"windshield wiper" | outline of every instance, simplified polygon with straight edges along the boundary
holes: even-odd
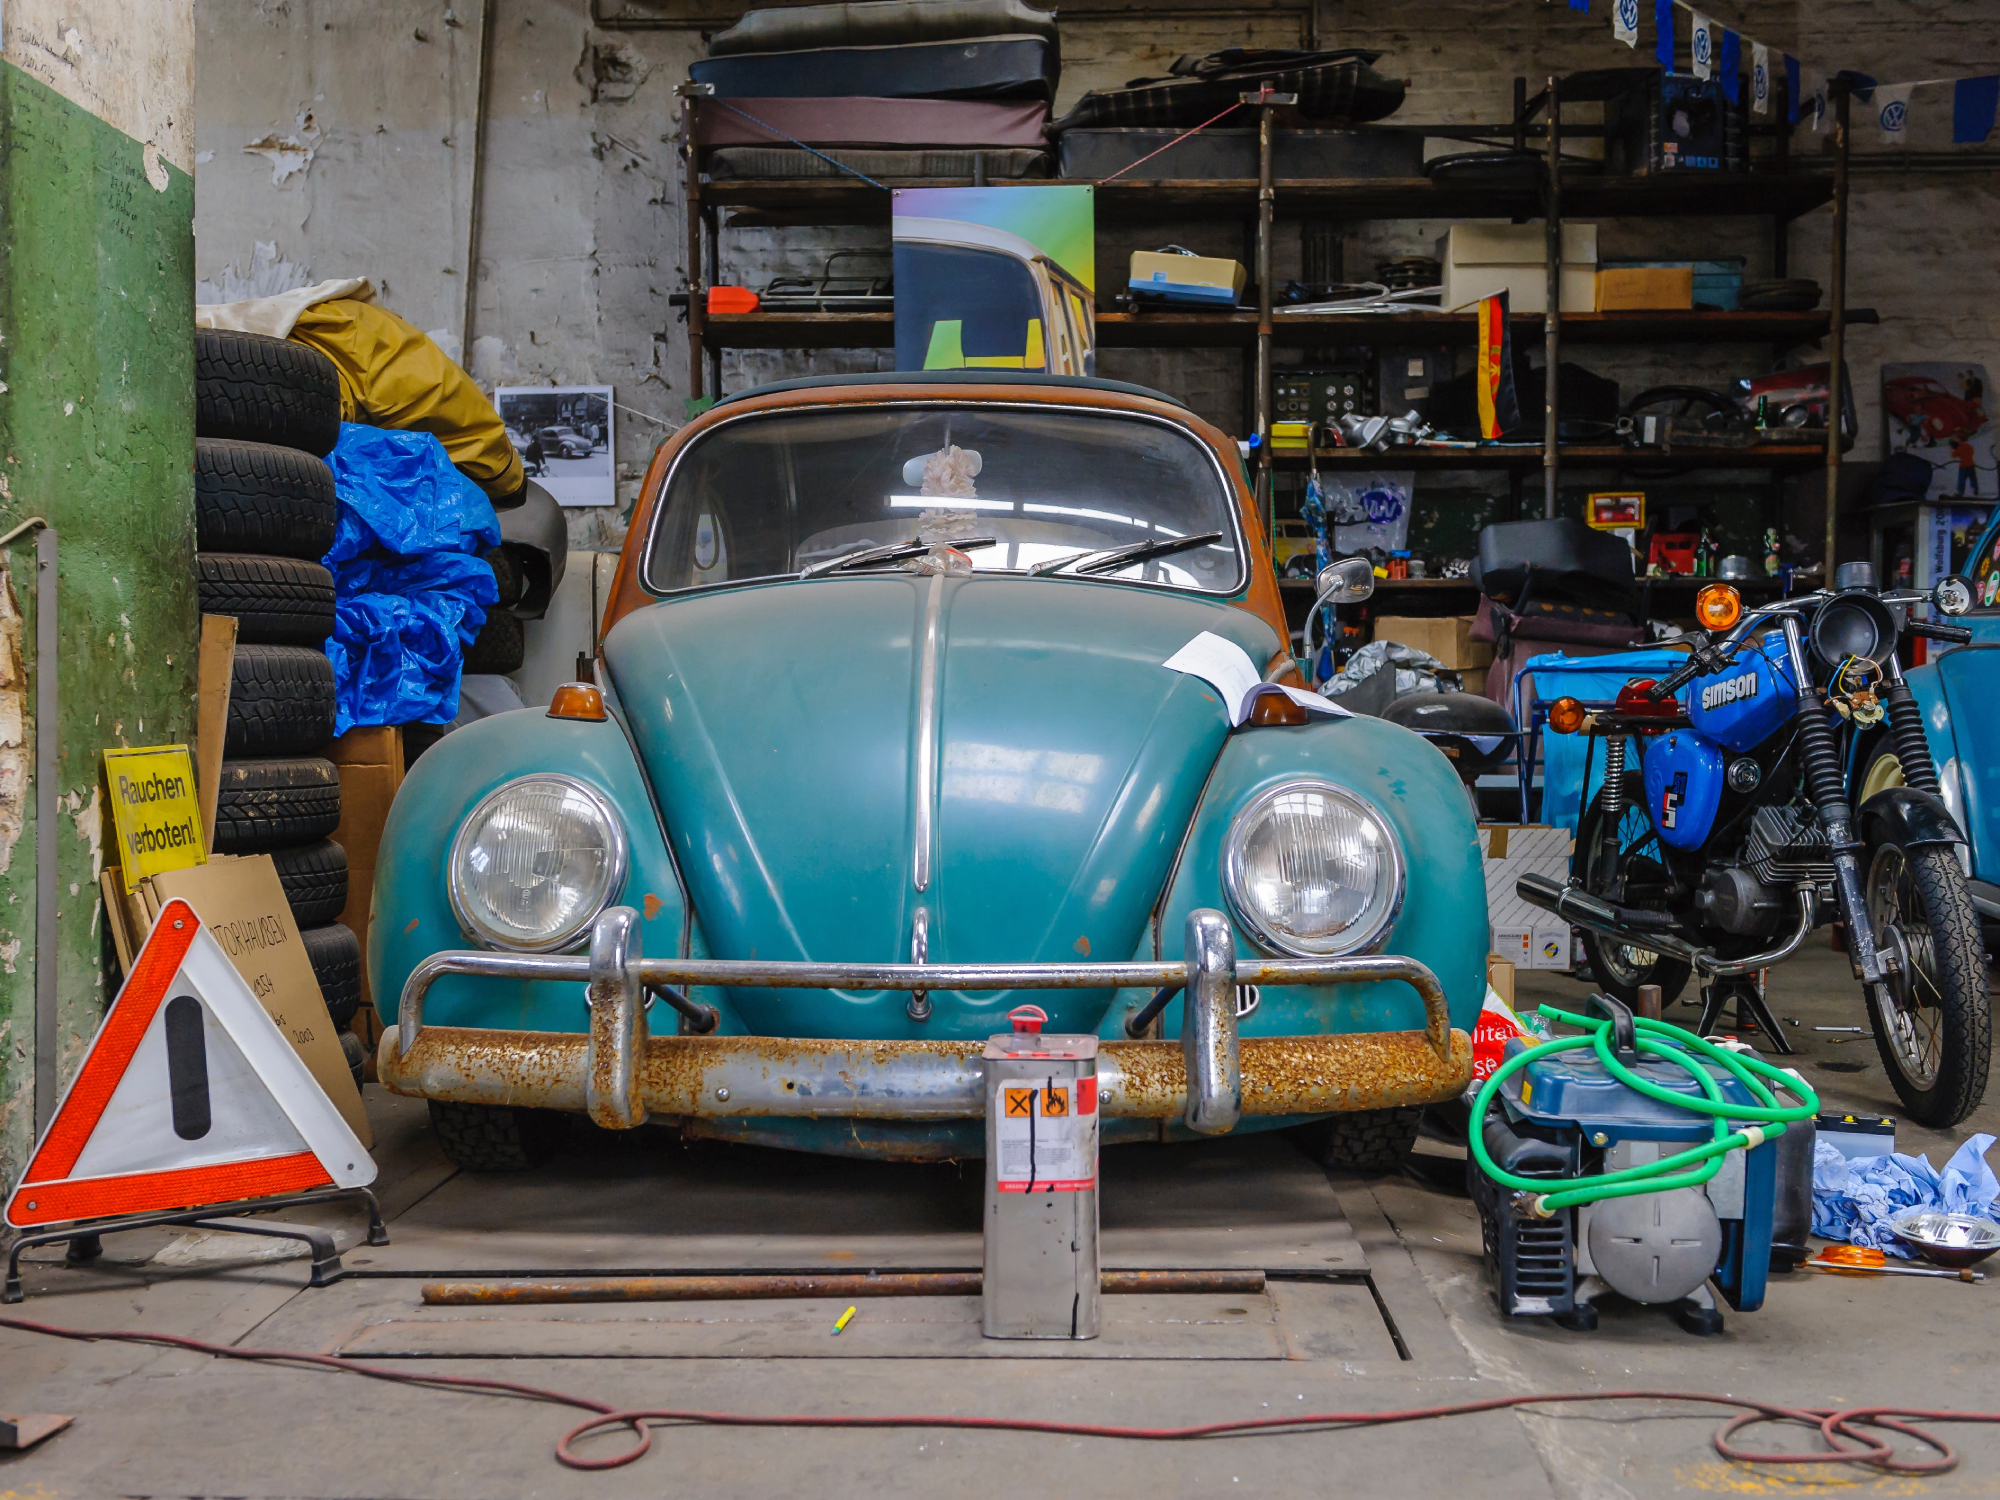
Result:
[[[1115,549],[1082,552],[1032,565],[1027,571],[1030,576],[1044,576],[1074,566],[1076,573],[1089,574],[1111,571],[1136,563],[1151,560],[1225,539],[1222,532],[1210,532],[1181,537],[1142,542]]]
[[[802,580],[858,567],[903,561],[923,554],[940,545],[963,551],[974,550],[995,545],[998,539],[991,537],[977,537],[936,542],[913,539],[908,541],[858,550],[804,568],[795,576]]]

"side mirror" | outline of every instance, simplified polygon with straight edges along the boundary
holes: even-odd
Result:
[[[1329,563],[1317,576],[1318,602],[1338,604],[1360,602],[1372,596],[1375,588],[1374,566],[1367,557],[1352,557]]]
[[[1933,590],[1933,600],[1940,612],[1947,616],[1959,616],[1969,611],[1974,601],[1974,593],[1971,584],[1964,578],[1954,575],[1942,579]]]

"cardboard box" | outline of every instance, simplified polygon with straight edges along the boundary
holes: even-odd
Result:
[[[1376,619],[1374,629],[1375,639],[1395,642],[1421,650],[1438,659],[1445,667],[1461,671],[1484,671],[1493,659],[1493,644],[1470,638],[1474,620],[1471,616],[1427,618],[1383,616]]]
[[[1534,950],[1532,967],[1539,970],[1568,971],[1571,967],[1571,929],[1567,923],[1552,917],[1548,921],[1537,924],[1534,930]]]
[[[1515,965],[1499,953],[1490,954],[1487,961],[1487,984],[1505,1002],[1511,1007],[1514,1003],[1515,987]]]
[[[1692,265],[1676,267],[1603,267],[1598,270],[1596,282],[1597,311],[1679,310],[1692,309],[1694,299],[1694,276]]]
[[[349,897],[339,920],[358,935],[364,952],[361,1002],[351,1029],[370,1049],[370,1067],[381,1027],[371,992],[365,960],[374,874],[385,821],[403,777],[403,751],[400,729],[393,727],[352,728],[325,752],[337,767],[341,785],[341,820],[332,837],[348,855]]]
[[[1490,950],[1522,969],[1568,970],[1571,965],[1569,927],[1557,917],[1521,899],[1515,886],[1522,875],[1536,874],[1564,883],[1568,877],[1574,841],[1566,829],[1543,825],[1484,824],[1479,827],[1489,918],[1495,939]]]
[[[156,875],[141,882],[137,894],[144,904],[147,932],[167,900],[185,899],[212,932],[326,1094],[364,1145],[373,1147],[368,1119],[270,855],[218,856],[203,865]]]
[[[1233,307],[1246,284],[1246,270],[1242,264],[1236,260],[1162,252],[1135,251],[1131,255],[1128,286],[1132,294],[1169,301]]]
[[[1540,314],[1547,311],[1546,234],[1543,224],[1456,224],[1436,242],[1443,287],[1441,306],[1444,311],[1461,310],[1488,296],[1507,291],[1511,313]],[[1597,227],[1593,224],[1565,223],[1562,227],[1561,311],[1582,313],[1597,310]]]

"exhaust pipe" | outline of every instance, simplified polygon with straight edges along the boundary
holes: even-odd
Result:
[[[1616,908],[1580,888],[1561,884],[1545,876],[1525,875],[1517,880],[1517,895],[1530,904],[1553,913],[1572,924],[1642,949],[1685,960],[1704,978],[1750,974],[1788,958],[1801,947],[1816,924],[1817,898],[1814,888],[1806,884],[1795,889],[1799,917],[1794,928],[1777,947],[1745,958],[1723,959],[1709,949],[1700,948],[1674,934],[1638,927],[1621,919]]]

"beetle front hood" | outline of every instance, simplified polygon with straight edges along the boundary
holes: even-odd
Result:
[[[898,573],[726,589],[669,600],[626,616],[607,637],[603,649],[713,956],[739,959],[908,962],[920,927],[930,962],[1113,961],[1133,956],[1228,727],[1215,688],[1161,664],[1204,629],[1237,642],[1260,668],[1281,644],[1265,622],[1230,605],[1156,589],[1070,579],[916,576]],[[994,1027],[997,1001],[937,996],[937,1015],[919,1031],[905,1017],[903,995],[853,996],[742,989],[731,996],[755,1030],[820,1036],[975,1035]],[[1029,996],[1051,1012],[1051,1029],[1091,1029],[1109,995],[1054,991]]]

